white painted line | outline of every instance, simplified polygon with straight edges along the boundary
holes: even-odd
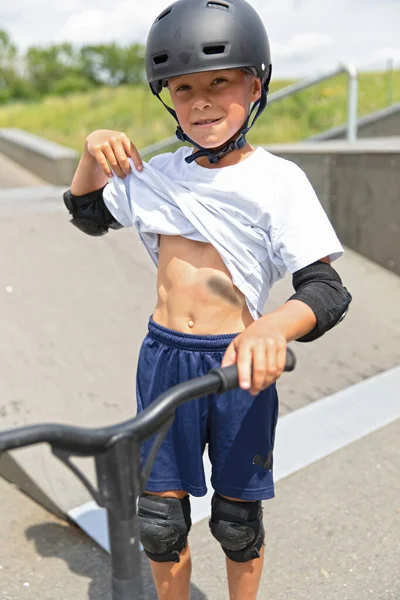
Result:
[[[274,478],[276,482],[308,466],[338,450],[400,418],[400,367],[397,367],[313,403],[280,418],[278,423],[274,456]],[[68,516],[102,547],[109,552],[106,511],[92,501],[69,511]],[[210,484],[211,468],[207,453],[204,454],[204,466],[208,491],[206,496],[199,498],[191,497],[192,513],[192,520],[194,524],[210,515],[210,503],[213,492]]]
[[[274,480],[278,481],[302,469],[365,436],[400,418],[400,367],[396,367],[308,405],[281,418],[278,423],[274,456]]]
[[[90,501],[82,505],[68,511],[68,515],[72,521],[73,521],[94,540],[98,543],[98,545],[108,552],[110,552],[108,534],[108,527],[106,510],[104,508],[100,508],[95,501]]]

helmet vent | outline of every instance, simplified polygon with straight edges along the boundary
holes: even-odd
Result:
[[[204,54],[209,55],[223,54],[225,51],[226,46],[224,45],[216,45],[212,46],[208,46],[203,48],[203,50]]]
[[[162,13],[160,14],[156,20],[156,23],[162,20],[162,19],[170,14],[172,10],[172,7],[171,7],[167,9]]]
[[[159,65],[167,62],[169,58],[168,54],[164,54],[156,56],[153,59],[154,64]]]
[[[210,8],[220,9],[225,10],[229,10],[229,4],[225,2],[221,1],[219,2],[215,1],[211,2],[211,1],[206,5]]]

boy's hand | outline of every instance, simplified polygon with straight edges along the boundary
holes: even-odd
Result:
[[[143,171],[143,165],[142,160],[137,150],[131,141],[125,133],[111,130],[96,130],[87,137],[85,143],[85,151],[95,158],[103,171],[108,178],[112,177],[112,170],[119,177],[123,178],[131,172],[131,168],[128,159],[132,158],[134,165],[138,171]]]
[[[223,368],[237,363],[239,378],[239,384],[242,389],[248,390],[254,396],[277,380],[283,372],[286,360],[287,341],[280,328],[270,322],[266,322],[264,317],[264,321],[256,321],[234,339],[227,349],[221,364]]]

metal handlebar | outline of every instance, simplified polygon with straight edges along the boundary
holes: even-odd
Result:
[[[146,483],[158,451],[173,421],[176,408],[184,402],[213,393],[221,393],[239,387],[237,365],[228,367],[211,370],[204,376],[181,383],[166,391],[157,398],[142,412],[133,419],[112,426],[92,429],[54,424],[34,425],[0,432],[0,453],[40,443],[50,443],[54,455],[73,471],[95,499],[98,505],[106,508],[111,556],[112,579],[111,584],[112,600],[144,600],[140,550],[140,529],[137,511],[137,499],[145,489]],[[70,460],[71,455],[93,456],[95,460],[98,486],[97,490]],[[140,442],[155,434],[156,438],[145,465],[140,464]],[[294,352],[288,348],[285,371],[293,371],[296,362]]]

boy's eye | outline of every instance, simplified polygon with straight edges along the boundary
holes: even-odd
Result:
[[[191,88],[190,86],[186,84],[182,84],[181,86],[177,87],[175,91],[177,92],[181,92],[190,90]],[[229,81],[225,78],[216,78],[212,83],[211,85],[223,83],[227,82]]]

